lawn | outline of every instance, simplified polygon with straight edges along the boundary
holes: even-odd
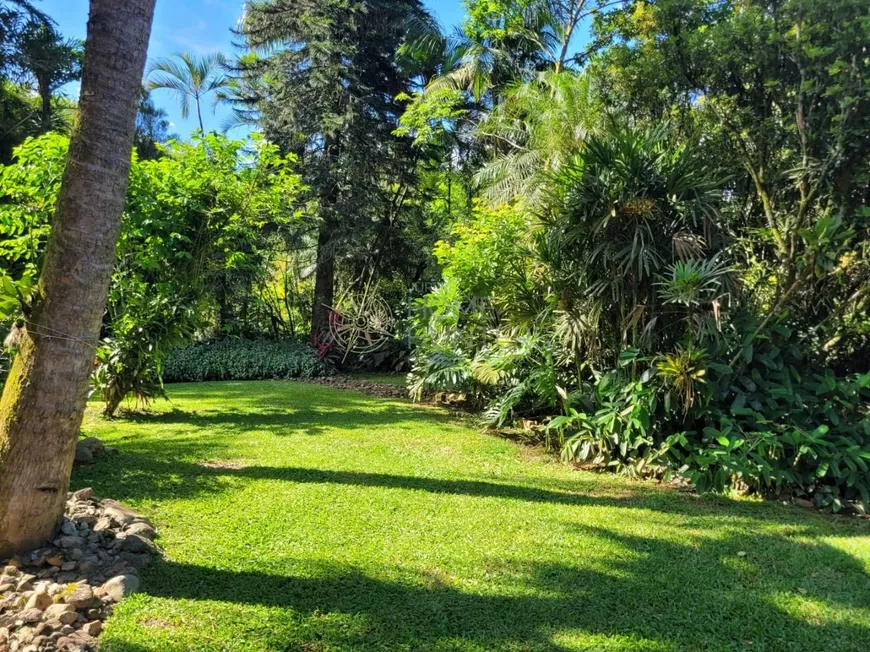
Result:
[[[101,496],[117,498],[148,514],[159,529],[164,557],[143,574],[143,591],[120,605],[101,640],[103,652],[218,650],[794,650],[870,650],[870,524],[811,513],[790,505],[692,495],[645,483],[572,470],[528,448],[481,433],[445,411],[299,383],[261,382],[170,386],[172,403],[157,403],[150,414],[104,422],[93,405],[83,429],[122,451],[74,474],[74,487],[93,486]]]

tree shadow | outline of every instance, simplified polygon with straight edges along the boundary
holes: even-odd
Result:
[[[186,499],[240,489],[252,481],[275,481],[296,484],[329,484],[363,489],[372,488],[443,495],[505,500],[577,507],[587,506],[642,510],[679,515],[687,528],[702,528],[727,509],[730,516],[760,523],[792,524],[805,534],[831,535],[835,524],[837,536],[866,536],[870,531],[868,524],[845,518],[834,518],[772,503],[734,501],[721,496],[700,496],[677,493],[668,488],[645,484],[621,486],[619,491],[609,491],[607,487],[578,475],[575,481],[543,483],[538,477],[532,485],[474,477],[446,478],[334,469],[250,465],[225,459],[228,447],[213,441],[180,437],[174,441],[139,442],[119,455],[99,460],[96,465],[76,468],[73,479],[75,487],[90,486],[98,494],[133,503]]]
[[[351,566],[321,565],[302,575],[274,573],[256,569],[235,571],[160,560],[145,576],[144,591],[156,598],[214,601],[287,610],[287,620],[332,614],[342,626],[332,626],[320,619],[307,627],[270,632],[266,650],[306,649],[297,637],[313,633],[330,649],[412,649],[559,650],[578,649],[580,637],[600,642],[600,649],[640,649],[865,650],[870,637],[870,594],[860,592],[869,580],[860,562],[827,544],[756,534],[739,534],[700,540],[699,545],[684,545],[660,539],[630,536],[610,530],[588,529],[590,540],[617,544],[618,555],[586,564],[566,550],[564,563],[503,559],[494,561],[495,572],[510,576],[515,590],[508,593],[471,592],[447,580],[434,582],[424,575],[385,579]],[[838,609],[837,618],[819,617],[819,609],[826,606]],[[108,648],[128,652],[148,649],[121,645]],[[736,553],[742,550],[751,551],[743,558]]]
[[[218,433],[249,432],[255,431],[278,435],[303,433],[309,435],[320,435],[332,428],[347,430],[371,429],[381,426],[400,426],[404,423],[420,425],[420,421],[443,427],[450,425],[467,425],[467,417],[443,410],[419,406],[401,401],[390,401],[342,392],[335,401],[306,401],[304,405],[289,405],[285,395],[273,401],[268,396],[253,398],[249,397],[238,399],[227,396],[227,404],[219,409],[184,410],[177,407],[163,411],[122,411],[116,421],[146,427],[152,425],[179,425],[210,430]]]

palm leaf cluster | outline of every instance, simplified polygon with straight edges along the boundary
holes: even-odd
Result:
[[[591,138],[572,163],[553,173],[554,205],[542,214],[544,229],[538,240],[537,253],[548,267],[564,315],[575,314],[579,325],[573,329],[586,334],[586,350],[597,351],[600,346],[616,355],[626,346],[671,345],[683,335],[686,321],[696,312],[715,319],[727,292],[727,268],[717,257],[721,244],[717,229],[717,204],[721,199],[720,182],[690,146],[674,144],[665,128],[616,128]]]

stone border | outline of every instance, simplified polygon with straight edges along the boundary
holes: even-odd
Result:
[[[0,652],[83,652],[96,649],[96,639],[116,604],[139,589],[139,571],[147,567],[159,551],[153,540],[158,536],[148,518],[113,500],[95,498],[91,489],[83,489],[69,494],[60,531],[51,544],[0,563]]]

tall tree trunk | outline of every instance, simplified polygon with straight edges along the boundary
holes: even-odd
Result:
[[[52,121],[51,90],[49,81],[42,76],[38,77],[38,92],[41,104],[40,119],[41,126],[40,133],[49,133],[52,129]]]
[[[88,379],[94,365],[94,352],[105,307],[129,175],[136,113],[154,9],[155,0],[91,0],[78,124],[71,140],[66,168],[36,299],[0,402],[0,558],[38,546],[53,536],[62,518],[77,439],[86,403]]]
[[[331,241],[331,228],[327,220],[320,225],[318,240],[317,263],[315,277],[315,285],[312,312],[312,322],[311,333],[313,337],[319,335],[329,329],[329,314],[334,302],[335,253]]]

